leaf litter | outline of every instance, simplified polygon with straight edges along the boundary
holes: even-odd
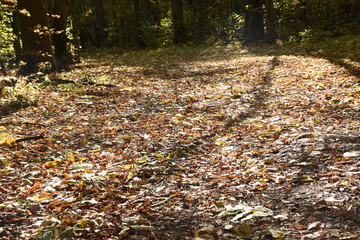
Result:
[[[63,73],[59,76],[74,83],[51,85],[26,94],[29,99],[37,98],[38,102],[1,118],[0,174],[1,178],[0,209],[0,237],[5,239],[11,236],[17,239],[90,239],[263,239],[267,237],[275,239],[356,239],[359,232],[359,172],[358,153],[360,149],[359,133],[360,109],[359,79],[331,62],[320,58],[288,55],[272,56],[252,54],[241,49],[232,49],[194,55],[189,53],[175,59],[167,55],[158,58],[110,56],[104,61],[86,61],[69,73]],[[90,80],[99,84],[86,85]]]

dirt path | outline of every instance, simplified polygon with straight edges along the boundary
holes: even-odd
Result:
[[[241,52],[221,58],[202,58],[175,64],[122,64],[86,65],[62,76],[73,81],[93,81],[110,83],[117,87],[85,86],[78,84],[65,84],[42,90],[34,96],[39,100],[37,104],[1,118],[2,130],[19,139],[31,136],[44,136],[41,138],[0,146],[0,239],[30,239],[29,234],[36,234],[41,239],[61,238],[90,239],[192,239],[195,235],[200,239],[269,239],[273,238],[298,239],[357,239],[359,232],[359,200],[360,102],[359,79],[323,59],[294,56],[258,56]],[[247,206],[250,212],[241,217],[239,208]],[[236,207],[237,213],[230,212],[230,206]]]

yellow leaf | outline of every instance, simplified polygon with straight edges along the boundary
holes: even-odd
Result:
[[[156,153],[153,155],[157,158],[164,158],[164,155]]]
[[[132,180],[130,179],[134,178],[133,173],[132,175],[131,171],[127,177],[128,180]]]
[[[70,162],[75,162],[75,156],[72,154],[68,154],[67,156]]]
[[[284,232],[279,229],[275,227],[271,227],[273,228],[269,228],[268,230],[271,234],[274,239],[283,239],[285,236]]]
[[[63,161],[59,158],[56,158],[54,161],[55,163],[59,164]]]
[[[16,140],[16,139],[11,137],[7,139],[6,140],[3,144],[6,145],[10,146],[17,141]]]
[[[215,201],[216,208],[217,207],[221,208],[226,206],[223,204],[226,202],[223,201]]]
[[[84,219],[80,219],[78,222],[78,226],[83,229],[87,227],[88,225],[88,221]]]
[[[53,167],[57,166],[57,162],[55,161],[49,161],[43,164],[44,169],[45,168],[55,168]]]
[[[79,187],[85,187],[85,182],[84,181],[80,181],[78,184]]]
[[[305,74],[301,76],[303,79],[309,79],[311,77],[307,74]]]
[[[148,156],[144,156],[144,157],[137,159],[137,162],[141,164],[147,163],[151,162],[151,160]]]
[[[13,138],[10,134],[6,133],[0,133],[0,145],[4,145],[9,146],[13,144],[13,143],[17,140]]]
[[[310,182],[314,181],[314,179],[310,177],[307,177],[302,180],[304,182]]]
[[[347,181],[342,181],[340,184],[340,185],[345,186],[349,186],[349,182]]]
[[[320,136],[320,133],[317,132],[313,132],[312,135],[313,136],[315,137]]]
[[[32,199],[34,199],[36,201],[41,202],[47,200],[52,198],[47,197],[43,197],[33,196]]]
[[[123,167],[126,169],[135,169],[136,168],[136,164],[128,164]]]
[[[227,143],[222,141],[217,141],[216,140],[215,145],[222,146],[223,145],[227,145]]]
[[[120,138],[118,139],[126,140],[130,140],[132,137],[128,135],[122,135],[118,137]]]
[[[275,130],[275,133],[277,133],[281,132],[282,128],[281,130],[281,127],[277,127]]]
[[[311,108],[310,111],[312,113],[316,113],[318,111],[314,108]]]
[[[226,156],[230,154],[228,151],[223,151],[222,154]]]

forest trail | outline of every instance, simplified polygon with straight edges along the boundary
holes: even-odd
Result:
[[[48,85],[40,90],[26,93],[29,99],[38,99],[37,103],[2,117],[0,121],[1,131],[18,139],[41,136],[41,139],[16,142],[4,142],[0,149],[0,238],[29,239],[30,234],[44,240],[52,237],[85,239],[232,239],[357,239],[359,232],[359,221],[360,95],[359,78],[327,60],[306,56],[284,55],[255,55],[241,49],[211,54],[158,55],[143,57],[109,56],[104,60],[89,60],[59,77],[75,83]],[[109,86],[83,85],[88,81],[104,84]]]

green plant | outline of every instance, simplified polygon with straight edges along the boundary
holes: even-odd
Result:
[[[32,105],[36,105],[38,101],[36,100],[30,100],[27,96],[20,94],[18,94],[14,96],[16,100],[11,101],[8,103],[6,104],[10,107],[16,109],[25,108]]]
[[[2,11],[1,13],[0,22],[0,54],[4,55],[5,54],[12,54],[13,52],[13,42],[14,38],[12,33],[11,22],[12,16],[11,18],[11,13],[6,11]]]
[[[156,48],[160,47],[167,46],[172,43],[172,38],[171,40],[172,32],[172,27],[171,20],[168,18],[164,18],[163,20],[162,18],[160,25],[158,24],[154,24],[150,22],[144,22],[140,27],[146,47],[153,49]]]

